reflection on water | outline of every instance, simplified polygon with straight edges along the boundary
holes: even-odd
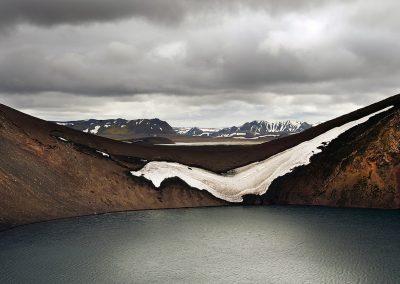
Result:
[[[78,218],[24,226],[0,233],[0,282],[34,282],[38,283],[53,282],[105,283],[154,282],[164,283],[173,282],[248,282],[297,283],[301,282],[400,283],[400,211],[394,211],[308,207],[231,207],[224,208],[181,209],[120,213]]]

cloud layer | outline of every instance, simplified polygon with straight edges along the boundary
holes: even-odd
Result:
[[[0,98],[2,102],[45,118],[54,119],[86,118],[90,115],[98,117],[122,116],[130,118],[159,116],[176,124],[219,125],[229,125],[253,119],[305,119],[311,121],[324,120],[396,93],[400,82],[400,57],[399,51],[400,22],[396,14],[400,6],[397,1],[309,1],[145,1],[118,0],[114,1],[75,0],[71,1],[29,0],[5,0],[0,3]]]
[[[64,24],[72,24],[76,25],[94,22],[105,22],[121,20],[134,17],[140,17],[161,24],[177,24],[193,14],[205,13],[209,13],[217,15],[216,11],[233,11],[246,8],[266,10],[270,12],[276,13],[309,8],[318,3],[327,2],[324,0],[296,0],[298,1],[278,0],[267,1],[259,0],[248,0],[244,1],[238,0],[204,0],[200,1],[194,0],[154,0],[150,1],[136,0],[59,0],[55,1],[51,0],[3,0],[0,4],[0,22],[3,26],[12,26],[24,22],[44,26]]]

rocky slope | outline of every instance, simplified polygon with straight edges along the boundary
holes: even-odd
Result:
[[[293,172],[275,180],[265,195],[261,197],[248,197],[247,202],[261,204],[306,204],[345,207],[393,208],[400,208],[400,109],[397,108],[371,118],[368,122],[346,132],[330,144],[320,153],[312,157],[310,164],[296,168]]]
[[[204,191],[192,190],[179,183],[171,184],[162,190],[156,190],[149,184],[133,178],[128,174],[129,169],[133,168],[140,162],[140,158],[135,159],[131,162],[124,162],[104,154],[104,148],[101,144],[101,137],[83,133],[54,124],[30,117],[16,111],[0,105],[0,163],[0,229],[26,223],[83,215],[125,210],[190,207],[222,205],[226,202],[217,199]],[[75,143],[71,139],[74,135],[88,137],[92,145],[86,145]],[[60,136],[68,136],[68,140]]]

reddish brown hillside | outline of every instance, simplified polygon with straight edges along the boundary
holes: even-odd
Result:
[[[291,204],[306,204],[351,207],[400,208],[400,182],[399,178],[400,166],[400,111],[398,107],[370,119],[369,121],[345,133],[328,145],[321,153],[314,156],[309,165],[297,168],[293,172],[275,180],[270,189],[262,198],[264,203]]]

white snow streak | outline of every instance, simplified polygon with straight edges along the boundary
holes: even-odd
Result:
[[[292,171],[295,167],[308,164],[311,156],[322,151],[317,148],[324,143],[328,143],[349,129],[368,120],[371,116],[384,111],[392,107],[389,107],[357,120],[332,129],[308,141],[302,143],[259,162],[252,163],[248,165],[235,169],[228,174],[224,175],[220,175],[200,168],[192,167],[177,163],[167,162],[151,162],[147,164],[140,171],[130,171],[133,176],[142,176],[151,181],[157,188],[166,178],[177,177],[184,181],[189,185],[200,190],[206,190],[217,197],[232,202],[242,202],[242,195],[251,194],[261,195],[266,192],[271,184],[276,178]]]
[[[64,142],[68,142],[68,140],[62,137],[57,137],[58,139]]]
[[[95,151],[101,154],[105,157],[110,157],[109,154],[106,153],[98,150]]]

